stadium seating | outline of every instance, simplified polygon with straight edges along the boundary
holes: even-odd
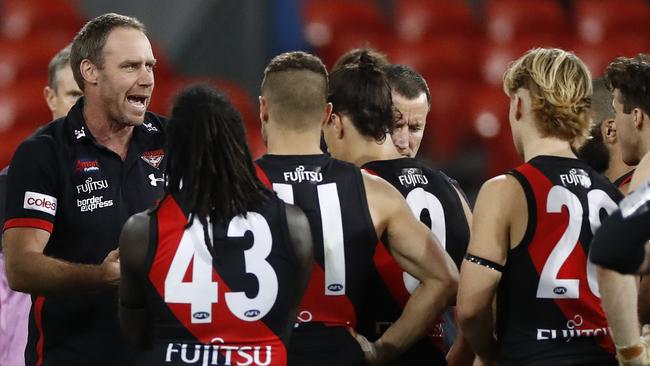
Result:
[[[618,38],[637,35],[646,37],[650,32],[650,8],[645,0],[576,0],[576,17],[575,22],[577,25],[578,33],[583,41],[589,44],[595,44],[602,43],[606,38],[618,37]]]
[[[488,0],[486,6],[486,25],[487,37],[491,42],[500,43],[506,43],[522,36],[541,35],[550,35],[561,36],[567,34],[569,29],[566,12],[556,0]]]
[[[457,35],[474,36],[478,34],[479,30],[478,25],[473,16],[472,11],[468,3],[464,1],[452,0],[439,0],[435,1],[419,0],[395,0],[394,23],[397,36],[401,41],[412,42],[418,42],[427,39],[432,36],[437,37],[453,36]]]

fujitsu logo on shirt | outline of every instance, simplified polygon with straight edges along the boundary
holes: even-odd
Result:
[[[223,340],[219,338],[214,338],[210,344],[168,343],[165,354],[165,362],[175,364],[181,363],[187,365],[228,365],[247,366],[251,365],[262,366],[271,365],[273,355],[272,346],[268,345],[263,346],[257,345],[230,345],[224,344]]]
[[[303,181],[307,181],[315,183],[319,183],[323,180],[322,173],[320,173],[320,167],[314,167],[313,170],[308,170],[302,165],[300,165],[295,168],[295,171],[284,172],[284,180],[293,182],[298,183]]]
[[[592,183],[590,178],[588,174],[585,170],[573,168],[569,172],[569,174],[561,174],[560,177],[563,186],[572,185],[577,186],[581,186],[587,189],[591,187]]]
[[[105,189],[109,187],[108,180],[102,180],[94,181],[92,177],[89,177],[83,184],[75,186],[78,194],[82,193],[90,193],[94,191]]]
[[[50,214],[55,217],[57,205],[57,199],[52,196],[35,192],[27,191],[25,192],[23,208],[26,209],[35,210]]]
[[[421,169],[417,168],[408,168],[402,170],[402,174],[398,176],[399,181],[402,185],[407,187],[414,186],[419,184],[424,185],[428,184],[428,178],[423,174]]]

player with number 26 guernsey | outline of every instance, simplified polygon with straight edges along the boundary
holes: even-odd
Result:
[[[571,53],[558,49],[533,49],[512,64],[504,76],[504,90],[510,98],[509,118],[515,146],[526,162],[508,173],[489,180],[482,187],[475,206],[469,249],[462,267],[458,303],[459,320],[465,336],[485,365],[498,361],[501,365],[617,365],[605,315],[600,300],[595,267],[587,260],[591,240],[602,219],[615,210],[622,196],[615,186],[575,157],[570,145],[588,134],[590,98],[592,93],[591,75],[582,61]],[[494,333],[492,305],[495,295],[497,302],[496,339]]]
[[[177,97],[168,126],[168,142],[166,196],[153,211],[134,215],[124,227],[120,241],[122,279],[120,283],[120,318],[124,333],[142,348],[151,347],[150,360],[141,364],[164,365],[259,365],[282,366],[287,364],[286,348],[301,298],[306,288],[313,259],[310,227],[305,214],[297,207],[285,204],[257,178],[246,142],[243,125],[238,113],[223,96],[210,87],[196,86],[185,90]]]

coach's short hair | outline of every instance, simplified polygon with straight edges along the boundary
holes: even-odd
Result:
[[[635,108],[641,108],[645,113],[650,114],[650,56],[646,54],[639,54],[632,58],[620,57],[615,59],[608,67],[606,72],[606,76],[610,89],[619,89],[624,113],[630,113]]]
[[[591,75],[588,69],[580,59],[572,53],[556,48],[536,48],[529,51],[509,66],[504,75],[503,83],[505,92],[511,96],[520,88],[527,89],[530,93],[532,110],[535,116],[538,129],[543,137],[554,137],[571,142],[585,138],[588,134],[590,122],[589,112],[591,103],[592,89]]]
[[[391,65],[387,65],[382,68],[393,91],[402,96],[408,99],[414,99],[418,97],[422,94],[426,95],[429,110],[431,106],[431,96],[429,88],[424,78],[414,69],[408,66],[399,64],[393,64]]]
[[[70,57],[71,43],[57,53],[50,61],[48,65],[48,85],[52,90],[57,90],[58,84],[57,79],[59,71],[66,67],[70,67]]]
[[[328,73],[322,61],[316,56],[300,51],[294,51],[281,54],[273,58],[265,69],[261,89],[262,96],[268,99],[270,113],[274,115],[274,119],[279,123],[290,124],[285,126],[301,131],[313,127],[310,122],[322,115],[326,104],[328,83]]]
[[[118,28],[132,28],[146,33],[146,27],[136,18],[113,13],[108,13],[99,16],[91,20],[85,24],[75,37],[72,43],[70,61],[75,80],[82,91],[84,90],[84,80],[80,70],[80,65],[83,60],[87,59],[91,62],[99,67],[103,67],[104,59],[103,50],[105,46],[108,36],[113,29]]]

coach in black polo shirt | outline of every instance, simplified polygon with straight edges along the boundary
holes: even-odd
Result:
[[[11,164],[8,177],[6,217],[3,240],[8,278],[11,288],[32,294],[28,345],[25,353],[27,365],[124,365],[133,363],[118,326],[116,285],[119,281],[119,263],[116,248],[121,227],[128,217],[153,205],[163,192],[163,119],[146,111],[154,85],[153,68],[155,60],[143,26],[137,19],[115,14],[104,14],[87,23],[72,42],[71,65],[75,79],[84,93],[66,117],[54,121],[24,142],[18,149]]]

